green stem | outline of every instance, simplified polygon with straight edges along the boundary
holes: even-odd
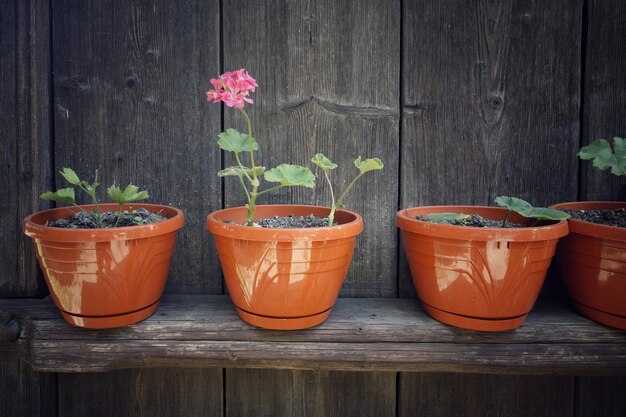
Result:
[[[247,179],[252,183],[254,181],[250,177],[245,168],[241,162],[239,156],[239,152],[235,152],[235,157],[238,164],[238,165],[243,172]]]
[[[247,222],[247,226],[253,226],[254,222],[254,214],[255,202],[258,195],[257,193],[258,187],[258,185],[253,185],[252,191],[250,194],[248,205]]]
[[[120,208],[119,208],[115,224],[114,224],[113,228],[117,227],[118,224],[121,216],[122,216],[123,212],[123,205],[120,205]]]
[[[331,205],[331,210],[328,216],[328,226],[332,226],[334,222],[334,214],[337,208],[335,201],[334,193],[332,184],[329,178],[327,170],[323,170],[327,183],[329,184],[331,197],[332,207]]]
[[[254,159],[254,152],[252,142],[252,128],[250,119],[246,112],[242,109],[239,109],[240,111],[243,115],[247,123],[249,140],[249,148],[251,163],[251,167],[253,170],[253,176],[255,180],[257,179],[257,175],[254,171],[255,166],[256,167]]]
[[[360,173],[360,174],[355,177],[344,191],[339,197],[336,204],[338,206],[342,204],[343,199],[352,187],[356,182],[363,174]]]
[[[504,218],[500,227],[502,228],[506,227],[506,223],[509,215],[511,212],[511,210],[509,209],[506,214]]]
[[[331,208],[331,210],[328,216],[328,222],[327,224],[329,227],[333,225],[334,221],[334,214],[336,210],[337,207],[334,204]]]
[[[246,195],[248,202],[250,199],[250,194],[244,182],[242,177],[240,176],[238,176],[240,182],[243,188]]]
[[[287,186],[281,184],[267,189],[259,192],[256,195],[257,197],[262,195],[276,190]]]

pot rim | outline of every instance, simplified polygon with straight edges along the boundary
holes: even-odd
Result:
[[[336,211],[335,218],[345,216],[351,220],[346,223],[336,224],[330,227],[294,228],[272,228],[252,227],[224,222],[235,213],[243,213],[243,219],[248,208],[242,206],[238,206],[214,211],[207,216],[207,229],[212,233],[218,236],[257,241],[269,241],[288,242],[300,240],[305,241],[324,241],[352,237],[358,235],[363,229],[363,219],[358,213],[343,209]],[[307,215],[316,212],[326,216],[330,212],[330,208],[324,206],[278,204],[274,205],[256,205],[255,210],[255,219],[268,217],[259,213],[278,208],[299,215]]]
[[[438,212],[471,212],[477,214],[492,212],[503,213],[498,217],[503,218],[507,209],[499,207],[487,206],[447,205],[437,206],[419,206],[401,209],[396,213],[396,224],[401,230],[430,236],[462,240],[485,241],[497,240],[502,241],[540,241],[560,238],[568,234],[568,223],[564,220],[559,221],[552,224],[532,227],[518,228],[471,227],[424,222],[413,218],[417,215]],[[515,213],[511,213],[511,220],[525,219]]]
[[[568,221],[570,232],[593,237],[619,241],[626,241],[626,228],[621,227],[598,224],[570,218]],[[626,208],[626,201],[570,201],[551,205],[550,207],[558,209],[570,209],[577,210]]]
[[[131,203],[123,205],[125,209],[144,208],[152,212],[164,211],[169,214],[168,218],[161,222],[142,225],[111,228],[85,229],[68,229],[45,226],[44,222],[48,220],[62,218],[81,210],[74,206],[66,206],[40,211],[27,216],[23,222],[24,233],[31,238],[49,241],[68,242],[102,242],[106,241],[140,239],[174,232],[182,228],[185,222],[184,215],[180,209],[166,205],[146,203]],[[120,206],[115,203],[104,203],[99,205],[101,211],[114,211]],[[94,208],[95,204],[83,204],[81,208],[88,210]]]

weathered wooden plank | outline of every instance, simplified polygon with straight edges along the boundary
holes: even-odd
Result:
[[[63,322],[49,300],[41,301],[47,308],[34,301],[1,300],[0,307],[6,317],[15,317],[23,330],[18,341],[0,344],[0,351],[23,355],[37,370],[60,371],[101,371],[119,368],[181,365],[190,366],[259,367],[264,368],[359,370],[425,370],[504,373],[566,373],[587,372],[605,374],[626,373],[626,333],[596,324],[572,312],[564,305],[546,300],[541,302],[522,327],[515,331],[500,333],[481,333],[446,326],[427,317],[413,300],[373,299],[340,299],[328,321],[314,329],[289,332],[270,331],[254,328],[238,319],[226,296],[184,296],[168,295],[154,316],[139,324],[118,329],[95,331],[73,328]]]
[[[603,138],[609,140],[615,136],[626,137],[626,77],[623,72],[626,65],[626,34],[623,28],[623,23],[626,18],[626,3],[618,0],[609,1],[591,0],[587,2],[587,40],[586,47],[584,80],[583,145],[596,139]],[[626,200],[626,178],[619,178],[605,171],[599,171],[586,161],[582,163],[580,200]]]
[[[326,417],[375,416],[380,417],[395,416],[395,400],[396,374],[392,372],[336,372],[324,370],[302,371],[244,369],[226,369],[226,416],[255,416],[264,415],[292,417],[306,417],[311,416]]]
[[[222,369],[213,369],[159,368],[161,369],[132,369],[101,374],[59,374],[59,414],[65,416],[122,417],[149,416],[153,417],[172,416],[196,416],[219,417],[223,416]]]
[[[401,175],[400,207],[434,204],[468,204],[491,205],[497,195],[515,195],[539,206],[577,198],[577,165],[575,153],[578,148],[581,57],[580,45],[582,1],[523,2],[474,0],[439,2],[405,2],[402,74],[403,85]],[[402,262],[399,287],[401,296],[412,296],[414,291],[406,268]]]
[[[56,395],[57,375],[52,373],[34,372],[28,364],[19,360],[6,358],[1,355],[0,360],[0,416],[15,417],[57,417],[57,400]]]
[[[242,0],[230,2],[224,9],[224,69],[245,67],[258,81],[259,87],[255,94],[255,104],[248,107],[253,123],[253,133],[261,147],[257,160],[263,165],[272,167],[284,162],[312,166],[310,159],[320,151],[340,165],[332,174],[334,184],[339,189],[345,188],[356,172],[352,162],[358,156],[378,156],[385,162],[385,168],[382,172],[370,173],[356,185],[346,201],[347,207],[364,216],[365,230],[358,239],[352,266],[342,291],[343,296],[396,296],[396,232],[393,220],[397,204],[399,104],[399,38],[400,1],[394,0],[364,0],[352,2],[320,1],[305,3],[287,0],[257,3]],[[260,203],[330,204],[329,188],[321,176],[315,190],[293,187],[264,197]],[[243,196],[238,183],[227,181],[225,199],[227,206],[243,205]],[[225,112],[225,127],[245,128],[245,123],[237,112],[227,108]]]
[[[4,197],[0,199],[0,234],[6,241],[0,247],[0,296],[8,297],[31,296],[42,296],[47,290],[37,268],[31,241],[22,234],[21,220],[29,214],[47,206],[39,201],[38,194],[50,187],[50,130],[49,82],[50,78],[49,29],[49,2],[40,0],[4,1],[0,13],[0,92],[0,118],[2,149],[0,153],[0,188]]]
[[[578,414],[573,414],[574,378],[566,376],[475,375],[463,374],[400,373],[398,417],[418,416],[441,417],[449,416],[486,417],[492,416],[523,417],[570,417]]]
[[[220,108],[207,106],[204,92],[209,86],[207,76],[219,71],[219,0],[179,3],[129,0],[115,6],[107,2],[93,0],[79,2],[59,1],[54,4],[55,146],[57,167],[72,166],[82,175],[91,176],[98,167],[103,184],[132,182],[150,191],[150,201],[173,205],[182,209],[186,216],[187,227],[180,231],[167,290],[182,293],[221,293],[222,287],[213,242],[205,228],[206,216],[210,211],[221,208],[221,186],[215,173],[221,165],[220,158],[208,139],[220,131]]]
[[[575,416],[582,417],[593,417],[597,416],[608,417],[621,417],[626,415],[626,396],[623,395],[626,391],[626,377],[622,376],[605,376],[601,377],[591,376],[582,376],[577,378],[576,411]]]

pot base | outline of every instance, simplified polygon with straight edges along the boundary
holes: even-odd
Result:
[[[74,315],[60,310],[61,313],[65,321],[74,326],[82,328],[93,329],[104,329],[120,327],[140,322],[151,316],[156,310],[159,302],[158,301],[143,309],[126,314],[110,316],[84,316]]]
[[[574,300],[570,300],[572,305],[574,309],[582,315],[596,322],[604,325],[622,330],[626,330],[626,317],[616,315],[605,312],[585,305],[577,302]]]
[[[325,311],[314,315],[302,317],[288,318],[262,316],[245,311],[236,306],[235,306],[239,317],[246,322],[257,327],[274,330],[298,330],[310,328],[318,325],[324,322],[330,315],[331,309]]]
[[[459,315],[441,310],[428,305],[422,302],[422,306],[427,314],[433,318],[445,324],[461,328],[472,330],[490,332],[496,332],[516,329],[523,324],[528,314],[513,318],[507,319],[482,319]]]

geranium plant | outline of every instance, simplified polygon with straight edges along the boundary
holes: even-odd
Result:
[[[612,174],[619,176],[626,176],[626,139],[617,137],[613,137],[613,148],[606,139],[598,139],[588,145],[581,148],[577,156],[584,160],[593,160],[593,166],[601,170],[610,169]]]
[[[300,165],[282,164],[268,170],[263,166],[256,164],[254,152],[259,149],[258,144],[252,135],[252,125],[249,117],[244,108],[246,104],[253,104],[254,102],[250,95],[258,85],[255,79],[249,75],[245,69],[240,69],[232,72],[225,72],[217,78],[209,80],[214,88],[206,92],[208,101],[216,103],[223,102],[227,106],[239,110],[247,124],[247,134],[230,128],[218,135],[218,145],[222,150],[234,153],[237,165],[229,167],[218,172],[219,177],[233,176],[238,178],[246,196],[248,209],[246,222],[248,226],[252,226],[254,221],[254,209],[258,197],[281,188],[292,186],[301,186],[313,188],[315,183],[315,177],[309,169]],[[261,175],[266,181],[278,184],[261,191]],[[245,165],[242,159],[247,154],[249,165]]]

